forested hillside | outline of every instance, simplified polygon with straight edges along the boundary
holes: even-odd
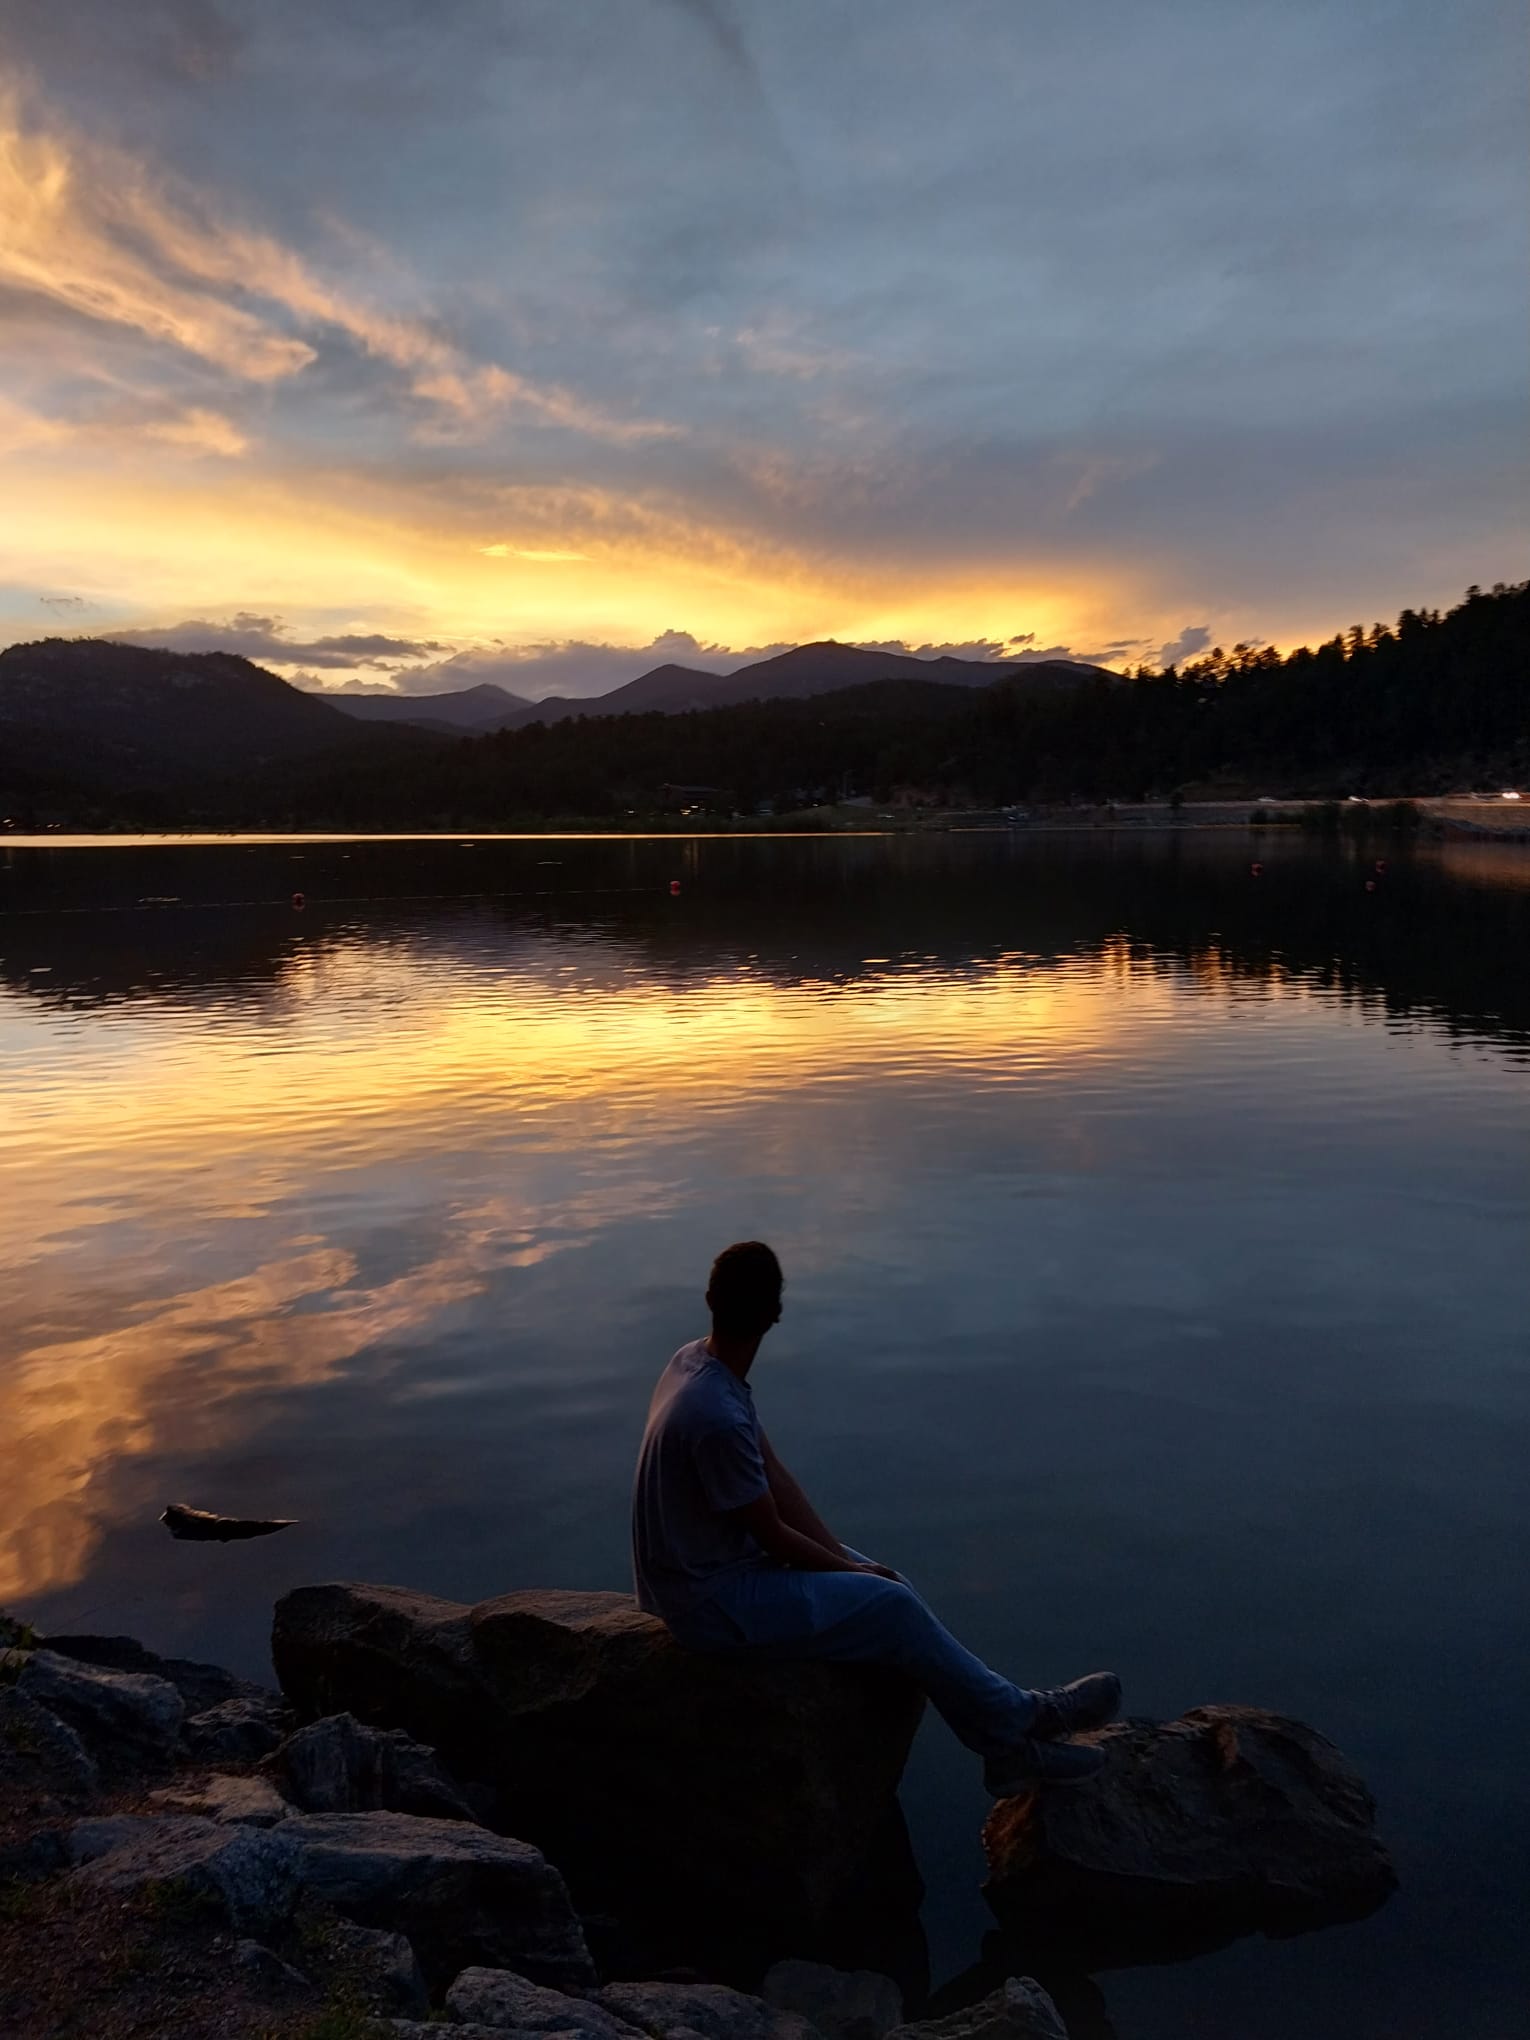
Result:
[[[1394,626],[1357,627],[1314,650],[1217,649],[1186,667],[1038,693],[1006,673],[984,690],[894,679],[803,700],[769,700],[692,714],[578,718],[483,736],[421,760],[404,791],[359,771],[331,777],[314,794],[357,823],[398,815],[402,797],[412,817],[615,816],[681,804],[751,812],[764,802],[778,811],[851,794],[989,805],[1019,800],[1130,799],[1219,784],[1269,794],[1411,794],[1530,776],[1530,584],[1471,591],[1452,611],[1405,611]]]
[[[14,818],[38,803],[62,826],[220,824],[489,827],[555,817],[624,820],[685,808],[721,813],[781,812],[852,796],[953,805],[1152,797],[1195,788],[1263,795],[1412,795],[1530,778],[1530,583],[1473,590],[1450,612],[1406,610],[1393,626],[1356,627],[1316,649],[1221,648],[1182,668],[1035,686],[1029,669],[999,669],[988,686],[894,677],[804,698],[762,699],[698,712],[574,716],[457,740],[406,730],[365,730],[242,661],[177,662],[163,673],[126,662],[3,655],[14,681],[9,702],[0,694],[0,790]],[[361,738],[408,740],[405,751]],[[35,771],[43,738],[47,771]],[[16,766],[32,756],[30,781]]]

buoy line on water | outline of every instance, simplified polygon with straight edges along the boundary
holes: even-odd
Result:
[[[0,920],[50,916],[180,911],[217,911],[264,908],[288,911],[356,904],[406,904],[444,901],[459,902],[529,899],[567,899],[602,896],[661,895],[680,897],[680,880],[671,880],[661,885],[587,888],[549,888],[519,891],[446,892],[408,895],[346,895],[314,897],[296,892],[285,899],[199,900],[167,896],[146,896],[134,902],[115,905],[0,908]]]

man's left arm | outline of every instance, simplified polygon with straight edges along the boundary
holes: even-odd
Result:
[[[762,1429],[759,1440],[770,1491],[781,1519],[792,1529],[837,1553],[848,1556],[846,1549],[827,1527],[812,1507],[800,1485],[779,1459]]]

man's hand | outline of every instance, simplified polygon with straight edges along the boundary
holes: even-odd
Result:
[[[892,1568],[870,1561],[866,1561],[856,1564],[856,1570],[902,1584],[901,1576]]]
[[[730,1517],[748,1531],[767,1554],[784,1564],[801,1570],[820,1572],[879,1573],[884,1569],[851,1559],[841,1547],[822,1544],[792,1527],[780,1515],[773,1494],[766,1492],[754,1502],[729,1513]]]

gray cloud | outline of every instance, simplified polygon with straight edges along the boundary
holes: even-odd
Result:
[[[670,629],[641,647],[567,639],[523,646],[493,645],[467,647],[442,660],[396,672],[392,690],[421,696],[490,682],[532,700],[560,694],[575,697],[601,695],[662,664],[673,663],[715,673],[729,673],[792,648],[785,642],[737,648],[704,641],[686,631]],[[1108,664],[1124,648],[1115,646],[1102,652],[1080,651],[1062,644],[1036,648],[1032,632],[1001,640],[980,639],[945,643],[912,643],[899,639],[856,641],[864,649],[908,655],[931,660],[944,657],[1011,665],[1063,658]]]
[[[239,611],[226,624],[196,618],[171,625],[112,630],[108,635],[116,642],[189,653],[220,651],[234,653],[260,664],[345,669],[392,660],[423,660],[448,649],[437,641],[403,639],[378,633],[332,635],[306,641],[289,637],[281,617]]]
[[[672,663],[725,673],[789,647],[783,644],[738,648],[703,642],[687,631],[669,630],[641,647],[570,639],[517,646],[496,644],[468,647],[443,660],[396,675],[397,690],[412,694],[435,693],[489,682],[530,699],[542,699],[552,695],[591,696],[608,692],[658,665]]]
[[[1159,666],[1179,665],[1196,656],[1209,647],[1212,641],[1212,631],[1208,625],[1187,625],[1175,639],[1163,645],[1156,656]]]
[[[238,611],[226,624],[196,618],[175,624],[110,631],[112,641],[185,652],[226,651],[284,669],[294,684],[333,691],[427,696],[491,683],[528,699],[599,696],[660,665],[673,663],[723,675],[793,648],[789,641],[739,647],[705,640],[683,629],[667,630],[641,646],[567,638],[520,645],[494,642],[453,649],[437,641],[404,639],[380,633],[330,635],[307,640],[291,637],[279,616]],[[861,648],[933,660],[945,657],[999,665],[1064,660],[1110,665],[1137,648],[1134,640],[1087,651],[1063,643],[1037,647],[1033,631],[1002,638],[941,642],[911,642],[900,639],[854,640]]]

